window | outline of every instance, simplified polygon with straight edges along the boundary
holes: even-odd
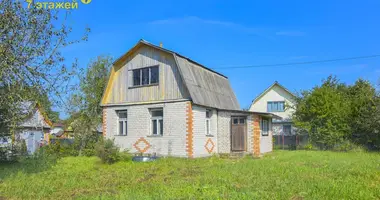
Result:
[[[245,124],[246,117],[233,117],[233,124],[236,125],[241,124]]]
[[[267,102],[267,112],[284,112],[285,106],[285,102],[283,101],[279,101],[277,102]]]
[[[262,136],[268,136],[269,134],[269,123],[268,119],[262,119],[261,124],[261,128]]]
[[[291,135],[291,125],[283,125],[283,131],[284,135]]]
[[[119,111],[117,112],[118,116],[118,135],[127,135],[127,111],[125,110],[123,111]]]
[[[163,134],[163,109],[153,109],[149,112],[151,112],[151,125],[152,135],[157,136],[162,136]]]
[[[146,85],[157,84],[159,81],[159,66],[153,66],[151,67],[147,67],[133,70],[133,86],[142,86]]]
[[[212,111],[210,110],[206,110],[206,135],[211,135],[211,121]]]

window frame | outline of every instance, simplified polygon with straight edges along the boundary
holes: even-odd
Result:
[[[151,116],[150,117],[150,134],[148,135],[158,137],[163,136],[163,129],[164,123],[163,119],[164,115],[164,109],[162,108],[150,108],[149,111]],[[162,116],[153,116],[153,112],[156,111],[162,111]],[[154,134],[153,124],[153,120],[155,124],[156,122],[156,128],[157,132],[155,133]],[[160,121],[162,121],[162,126],[161,128]]]
[[[206,136],[211,135],[212,135],[211,130],[211,120],[213,113],[211,109],[206,109],[205,116],[205,132]],[[208,113],[211,115],[207,116],[207,114]]]
[[[267,112],[285,112],[285,101],[267,101]],[[283,106],[280,106],[281,105]]]
[[[134,69],[130,70],[132,71],[132,86],[131,86],[128,88],[142,87],[156,85],[160,84],[159,83],[160,77],[159,79],[160,70],[159,65],[152,65],[154,66],[150,66]],[[157,69],[157,76],[155,80],[157,81],[153,83],[152,82],[152,69],[155,68]],[[143,71],[148,69],[148,83],[143,84],[144,79],[143,75]],[[137,85],[135,85],[135,73],[136,71],[139,75],[139,84]]]
[[[262,117],[261,122],[260,126],[261,124],[260,132],[261,130],[261,135],[264,136],[269,136],[270,127],[269,124],[269,120],[267,118],[263,118]],[[266,131],[264,128],[265,123],[263,122],[266,122]]]
[[[117,113],[117,118],[118,116],[117,125],[117,135],[120,136],[128,136],[128,110],[118,110],[116,111]],[[121,118],[120,115],[122,113],[126,113],[127,118]],[[123,125],[122,129],[124,130],[121,132],[120,132],[120,123],[121,121]]]
[[[292,125],[288,124],[283,124],[283,128],[282,126],[283,130],[283,134],[286,135],[287,135],[285,131],[285,127],[288,127],[289,129],[289,135],[292,135]]]

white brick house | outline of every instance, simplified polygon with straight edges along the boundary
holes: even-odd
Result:
[[[269,112],[281,117],[283,119],[274,119],[272,127],[273,129],[273,135],[294,135],[296,130],[292,122],[292,115],[294,111],[293,107],[295,102],[295,95],[276,81],[276,82],[269,87],[257,97],[253,100],[249,110],[255,112]]]
[[[215,153],[246,152],[257,155],[267,152],[272,151],[271,122],[274,115],[266,112],[252,112],[240,110],[239,104],[229,82],[227,77],[175,52],[154,45],[141,39],[135,46],[113,63],[111,72],[107,87],[104,92],[101,104],[103,108],[103,133],[106,138],[114,139],[115,143],[122,149],[127,149],[133,153],[144,153],[168,156],[187,157],[191,158],[209,156]],[[260,124],[264,124],[261,129]]]

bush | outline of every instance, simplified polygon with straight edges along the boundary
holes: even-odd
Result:
[[[335,151],[339,151],[350,152],[348,151],[360,152],[365,151],[363,147],[354,143],[350,142],[352,141],[346,140],[334,146],[333,150]]]
[[[98,142],[95,148],[96,152],[96,155],[100,158],[103,163],[111,164],[121,160],[122,157],[119,151],[119,148],[115,145],[113,140],[109,139],[105,139],[107,140],[102,140]]]
[[[304,145],[303,149],[304,148],[306,150],[313,150],[314,147],[313,147],[312,143],[309,142],[308,144]]]

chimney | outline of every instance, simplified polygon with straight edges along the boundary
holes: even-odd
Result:
[[[163,46],[163,43],[161,41],[159,45],[162,49]]]

